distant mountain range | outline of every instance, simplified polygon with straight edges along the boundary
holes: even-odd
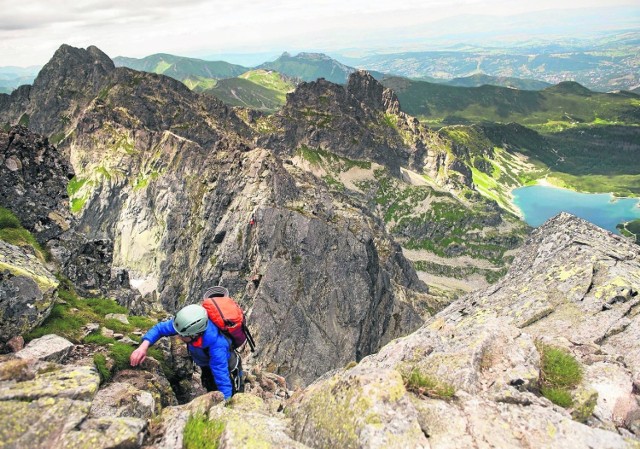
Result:
[[[530,79],[525,79],[510,77],[499,77],[482,74],[475,74],[470,76],[455,78],[451,80],[444,82],[442,80],[434,79],[433,82],[446,84],[451,86],[468,87],[479,87],[485,85],[489,85],[507,87],[523,90],[541,90],[551,86],[553,84],[547,82]]]
[[[116,66],[123,66],[138,70],[167,75],[179,80],[186,84],[190,89],[212,95],[232,106],[241,106],[272,113],[284,104],[286,93],[292,91],[297,83],[302,81],[309,82],[322,78],[338,84],[345,84],[350,74],[357,70],[338,61],[324,54],[316,53],[301,53],[294,56],[286,52],[273,61],[260,64],[256,70],[219,61],[215,62],[164,54],[152,55],[141,59],[118,57],[114,59]],[[535,80],[528,80],[506,77],[496,77],[480,74],[449,80],[428,78],[430,81],[458,86],[474,87],[489,84],[527,90],[540,90],[552,84]],[[386,76],[380,72],[372,72],[373,77],[381,80]]]
[[[637,49],[640,45],[640,31],[608,32],[588,39],[562,38],[546,41],[537,39],[501,47],[462,45],[450,46],[448,50],[378,54],[354,57],[335,54],[331,57],[325,54],[304,52],[294,55],[286,52],[273,61],[258,64],[255,68],[277,71],[286,76],[304,81],[313,81],[320,78],[344,85],[349,75],[357,69],[366,69],[377,79],[387,76],[398,76],[459,86],[476,87],[487,84],[526,90],[539,90],[564,81],[575,81],[592,90],[604,92],[635,89],[640,86],[640,75]],[[180,80],[195,76],[206,78],[221,79],[237,77],[251,68],[239,65],[161,54],[139,59],[118,57],[114,59],[116,66],[124,65],[133,69],[165,74]]]
[[[196,77],[219,79],[235,77],[249,70],[249,68],[221,61],[209,61],[166,54],[154,54],[141,59],[124,57],[120,56],[113,58],[114,63],[116,67],[127,67],[136,70],[166,75],[181,81],[187,78]]]
[[[28,67],[27,68],[11,66],[0,67],[0,93],[9,93],[19,86],[21,85],[34,83],[33,82],[41,67],[36,66]]]
[[[575,82],[563,82],[540,91],[530,91],[487,85],[476,87],[459,87],[413,80],[399,77],[388,77],[382,80],[382,84],[394,90],[404,111],[434,125],[465,124],[489,121],[506,123],[515,122],[530,126],[558,123],[640,123],[640,109],[636,106],[640,96],[633,93],[610,94],[594,92]]]
[[[288,76],[301,79],[303,81],[316,81],[319,77],[338,84],[345,84],[350,74],[355,72],[355,68],[347,66],[332,58],[322,53],[303,53],[293,56],[286,52],[273,62],[267,62],[257,67],[259,68],[273,70]],[[381,78],[385,75],[379,72],[371,71],[370,73],[376,78]]]
[[[508,48],[494,48],[459,45],[448,50],[370,55],[356,58],[305,52],[295,55],[285,52],[274,60],[251,67],[220,61],[210,61],[161,53],[138,59],[119,56],[113,59],[117,67],[123,66],[136,70],[167,75],[182,82],[193,90],[210,94],[233,106],[243,106],[268,112],[275,110],[284,103],[283,96],[299,81],[311,82],[321,78],[339,84],[346,84],[349,75],[359,68],[367,69],[376,79],[400,77],[408,79],[461,87],[499,86],[528,91],[541,90],[563,81],[574,80],[591,90],[601,91],[633,90],[640,86],[637,49],[640,45],[640,32],[632,31],[606,35],[591,40],[561,39],[552,42],[532,41]],[[0,93],[9,93],[22,84],[31,84],[39,68],[0,67]],[[279,82],[265,81],[268,85],[261,84],[264,75],[242,76],[254,69],[280,74],[286,81]],[[408,101],[415,103],[415,98]]]
[[[637,49],[640,45],[640,31],[631,31],[601,38],[585,40],[560,40],[552,42],[535,41],[510,48],[460,46],[454,49],[439,51],[393,53],[372,55],[357,58],[341,57],[344,62],[356,67],[411,78],[421,78],[428,77],[446,79],[476,75],[480,73],[498,77],[523,78],[540,80],[553,84],[569,80],[576,81],[592,90],[602,91],[629,90],[640,86],[640,75]]]

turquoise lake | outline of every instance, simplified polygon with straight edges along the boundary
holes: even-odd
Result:
[[[525,220],[530,226],[538,227],[550,218],[563,211],[567,212],[591,222],[605,229],[620,234],[615,225],[624,222],[640,218],[640,200],[636,198],[615,198],[610,194],[594,194],[580,193],[564,189],[538,185],[519,188],[514,190],[514,204],[522,211]]]

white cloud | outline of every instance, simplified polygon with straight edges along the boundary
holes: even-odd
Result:
[[[113,57],[120,55],[140,57],[159,52],[192,55],[219,52],[291,50],[304,48],[330,50],[376,43],[410,29],[427,28],[432,21],[459,14],[484,14],[503,15],[556,7],[602,6],[601,0],[538,0],[534,2],[516,2],[504,0],[408,0],[393,2],[386,0],[318,0],[298,1],[246,0],[242,2],[194,0],[75,0],[24,0],[20,2],[0,0],[0,11],[10,11],[0,16],[0,66],[44,64],[62,43],[80,47],[95,45]],[[636,0],[609,0],[608,4],[633,4]]]

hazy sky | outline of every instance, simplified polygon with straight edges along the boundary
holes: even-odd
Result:
[[[348,48],[372,48],[380,45],[403,29],[428,30],[430,23],[449,17],[464,14],[475,14],[503,16],[557,8],[566,9],[621,5],[639,5],[640,0],[400,0],[395,1],[383,0],[247,0],[241,1],[195,0],[0,0],[0,66],[44,65],[62,43],[84,48],[94,44],[111,57],[120,56],[141,57],[160,52],[189,56],[199,56],[218,53],[243,53],[276,52],[306,49],[313,51],[333,51]]]

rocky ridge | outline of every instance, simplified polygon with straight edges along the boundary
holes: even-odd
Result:
[[[0,407],[5,417],[0,432],[9,448],[30,440],[31,447],[156,448],[181,448],[185,440],[187,423],[204,418],[219,429],[219,444],[232,449],[251,446],[305,448],[343,447],[348,448],[464,448],[469,447],[640,448],[640,418],[638,349],[640,272],[640,249],[626,240],[564,213],[535,231],[520,252],[506,277],[491,287],[464,297],[433,317],[415,333],[393,341],[360,362],[326,374],[307,387],[294,392],[291,398],[263,394],[284,379],[253,378],[252,382],[267,388],[257,397],[257,389],[236,396],[226,407],[217,393],[204,394],[184,405],[177,405],[156,362],[150,358],[140,370],[124,371],[102,388],[91,361],[70,360],[71,345],[54,336],[32,341],[25,349],[0,361]],[[559,407],[541,393],[545,352],[549,347],[560,348],[577,361],[583,374],[580,383],[570,389],[572,404]],[[32,407],[38,407],[42,420],[32,421]],[[416,379],[430,379],[428,384],[417,383]]]

